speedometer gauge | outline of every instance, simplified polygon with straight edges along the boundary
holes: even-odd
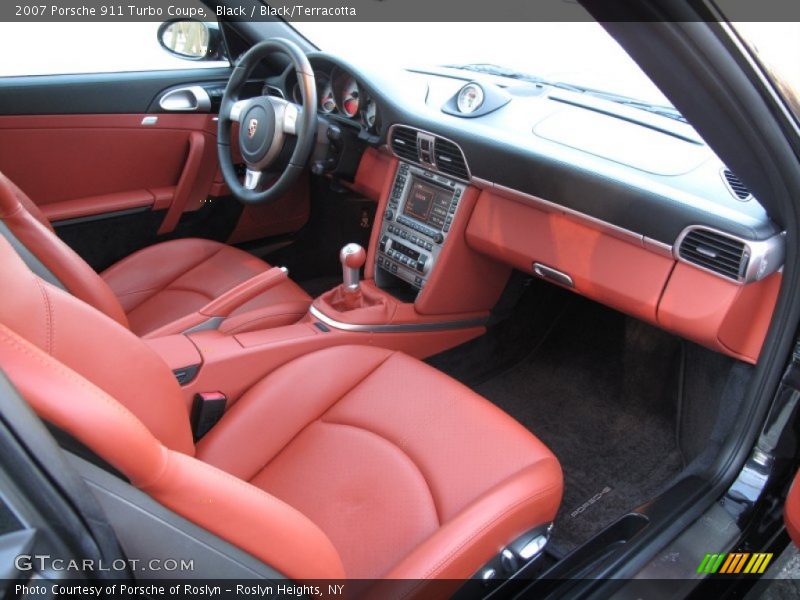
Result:
[[[360,103],[360,91],[356,82],[353,78],[349,77],[346,82],[342,90],[342,110],[345,115],[352,118],[358,114]]]

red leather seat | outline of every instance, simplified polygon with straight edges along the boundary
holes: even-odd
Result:
[[[170,370],[144,341],[86,304],[37,278],[21,261],[4,239],[0,239],[0,288],[15,290],[0,297],[0,365],[40,416],[79,439],[160,503],[264,561],[290,578],[339,578],[456,579],[469,577],[505,545],[532,528],[552,522],[562,494],[562,473],[553,454],[517,422],[478,395],[432,368],[401,353],[373,347],[347,346],[319,351],[291,361],[270,374],[244,394],[216,426],[195,446],[192,441],[185,402]]]
[[[178,333],[182,330],[181,318],[193,313],[235,286],[271,268],[269,264],[243,251],[214,241],[199,239],[184,239],[161,243],[144,249],[120,261],[99,275],[56,235],[50,223],[34,203],[12,182],[0,172],[0,219],[17,241],[38,260],[67,291],[98,309],[139,335]],[[305,315],[312,299],[291,280],[287,280],[248,301],[234,311],[221,328],[231,333],[291,324]]]

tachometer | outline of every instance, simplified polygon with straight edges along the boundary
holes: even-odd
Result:
[[[357,83],[352,77],[348,77],[342,89],[342,99],[341,108],[344,114],[349,117],[354,117],[358,114],[360,103],[360,91]]]

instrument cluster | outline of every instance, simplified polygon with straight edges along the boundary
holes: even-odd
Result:
[[[331,71],[319,70],[314,71],[318,95],[318,112],[323,115],[329,115],[342,118],[358,124],[370,133],[378,133],[381,127],[379,110],[375,101],[366,91],[353,76],[338,67],[334,67]],[[302,104],[302,97],[299,84],[293,76],[293,83],[291,90],[291,99],[298,104]]]

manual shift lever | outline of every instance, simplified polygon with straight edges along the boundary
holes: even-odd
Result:
[[[353,293],[360,291],[360,270],[364,265],[366,261],[366,253],[363,247],[355,243],[349,243],[342,248],[340,252],[340,260],[343,272],[343,289],[347,292]]]

